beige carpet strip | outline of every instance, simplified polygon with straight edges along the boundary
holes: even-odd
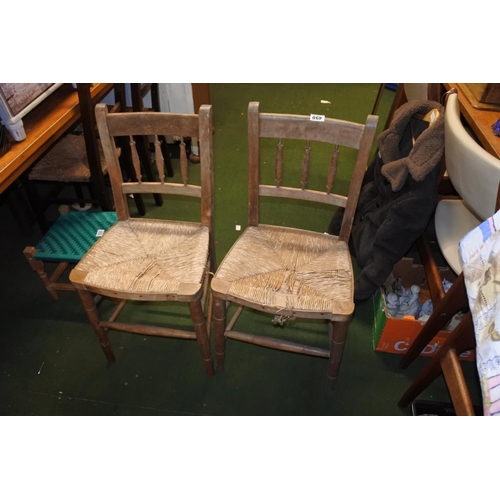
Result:
[[[249,227],[242,235],[227,255],[217,271],[213,285],[215,291],[221,292],[233,297],[275,308],[293,309],[320,313],[325,312],[333,314],[350,314],[353,309],[353,278],[351,260],[347,245],[339,241],[333,236],[303,230],[262,225],[257,227]]]
[[[74,269],[85,275],[83,284],[95,287],[123,292],[147,294],[182,294],[183,285],[201,285],[208,257],[209,229],[196,223],[178,222],[148,219],[130,219],[126,221],[120,221],[107,231],[104,235],[91,249]]]

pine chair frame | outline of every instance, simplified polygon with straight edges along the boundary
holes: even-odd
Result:
[[[325,118],[325,122],[314,122],[307,116],[264,113],[259,113],[259,102],[250,102],[248,110],[248,145],[249,179],[248,224],[255,227],[260,226],[260,216],[259,203],[260,198],[269,196],[317,202],[345,208],[345,212],[338,240],[347,244],[349,239],[361,187],[376,129],[378,117],[369,115],[364,125],[347,121]],[[339,370],[349,320],[354,309],[353,298],[341,314],[322,313],[292,310],[281,307],[270,307],[254,301],[251,302],[229,295],[226,284],[219,281],[216,274],[212,281],[214,332],[216,363],[217,369],[223,370],[224,364],[226,337],[270,348],[328,358],[327,393],[331,393]],[[233,330],[234,325],[245,306],[272,314],[293,317],[325,319],[329,322],[330,348],[324,349],[268,337],[254,335]],[[328,168],[326,192],[306,189],[309,168],[310,144],[313,140],[334,145],[331,162]],[[281,139],[297,139],[306,141],[306,145],[301,174],[301,188],[286,187],[282,185],[283,156]],[[349,147],[359,150],[349,187],[348,197],[331,193],[334,180],[339,146]],[[274,138],[279,140],[275,165],[276,179],[276,186],[264,185],[260,183],[260,138]],[[240,305],[226,327],[226,309],[232,301]]]
[[[105,104],[97,104],[96,109],[97,123],[108,166],[115,206],[119,222],[131,220],[126,195],[133,193],[152,193],[162,195],[182,195],[199,198],[201,203],[201,225],[208,228],[209,234],[208,258],[204,281],[201,288],[191,290],[183,289],[181,294],[144,295],[136,293],[121,292],[90,286],[84,283],[84,273],[75,268],[72,272],[70,278],[81,299],[90,322],[97,336],[108,362],[114,362],[115,358],[106,332],[110,329],[148,335],[194,339],[198,341],[207,374],[211,375],[215,374],[209,340],[209,331],[204,312],[204,304],[208,291],[210,274],[215,271],[216,263],[213,233],[213,166],[212,113],[211,106],[205,105],[201,107],[198,114],[161,113],[141,112],[109,114]],[[168,135],[196,136],[200,138],[201,154],[201,186],[187,184],[187,171],[183,177],[183,184],[165,182],[164,166],[159,140],[156,149],[156,163],[159,170],[160,182],[141,182],[140,167],[133,137],[140,136],[165,136]],[[194,327],[194,332],[156,326],[149,326],[117,322],[116,320],[127,300],[147,300],[188,302],[190,312]],[[119,164],[114,137],[130,137],[133,161],[138,173],[138,182],[124,182]],[[96,294],[122,300],[107,322],[101,319],[92,294]]]

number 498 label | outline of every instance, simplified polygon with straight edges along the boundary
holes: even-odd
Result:
[[[310,121],[320,122],[324,122],[325,120],[325,115],[321,115],[311,114],[310,117]]]

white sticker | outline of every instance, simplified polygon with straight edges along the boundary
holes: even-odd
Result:
[[[241,225],[236,225],[236,227],[235,225],[236,231],[240,231],[241,229]]]
[[[105,231],[103,229],[99,229],[96,234],[96,237],[101,237],[104,233]]]
[[[310,120],[313,121],[320,122],[324,122],[325,120],[325,115],[321,115],[311,114],[310,116]]]

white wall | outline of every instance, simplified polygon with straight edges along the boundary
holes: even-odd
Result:
[[[194,113],[194,105],[192,93],[192,87],[190,83],[160,83],[159,87],[160,107],[161,111],[184,113]]]

